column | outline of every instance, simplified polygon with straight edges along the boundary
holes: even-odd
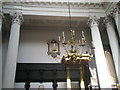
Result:
[[[98,18],[96,17],[92,17],[90,18],[88,23],[91,29],[91,33],[93,42],[95,47],[95,51],[94,49],[96,64],[98,73],[99,81],[100,86],[101,90],[105,88],[111,88],[111,85],[108,72],[107,65],[104,53],[104,51],[102,43],[100,34],[98,26]],[[110,90],[112,89],[108,89]]]
[[[23,20],[22,15],[21,13],[12,13],[11,15],[12,19],[12,23],[10,35],[9,39],[8,48],[6,59],[5,66],[3,81],[3,88],[14,88],[15,75],[16,71],[16,67],[17,57],[19,42],[20,28],[20,26]]]
[[[1,33],[2,27],[2,15],[3,17],[1,10],[0,12],[0,73],[1,71],[0,76],[0,90],[2,89],[2,31]]]
[[[120,1],[119,1],[116,6],[116,9],[115,7],[113,14],[114,12],[114,16],[117,28],[119,36],[120,39]]]
[[[110,16],[107,16],[106,19],[106,23],[105,21],[106,27],[106,28],[108,36],[111,49],[114,62],[116,71],[118,77],[119,83],[120,81],[120,77],[118,73],[120,73],[118,71],[120,70],[118,70],[120,67],[119,68],[118,63],[120,59],[120,51],[118,39],[116,35],[114,25]]]

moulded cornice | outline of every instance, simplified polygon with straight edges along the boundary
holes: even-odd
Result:
[[[4,3],[3,7],[4,13],[8,13],[14,11],[20,11],[25,15],[39,15],[54,16],[68,16],[68,3],[66,2],[4,2],[3,5]],[[76,3],[78,2],[70,2],[71,14],[72,16],[79,17],[77,16],[81,17],[82,15],[82,17],[86,16],[84,17],[91,15],[101,16],[105,16],[105,10],[104,12],[105,3],[90,3],[86,2],[80,3],[82,2],[78,3],[80,2]]]
[[[3,0],[1,1],[8,2],[68,2],[68,0]],[[99,2],[97,3],[102,2],[118,2],[120,0],[69,0],[69,2],[91,2],[96,3]]]
[[[53,7],[57,6],[55,7],[59,6],[57,7],[62,6],[68,6],[68,2],[3,2],[4,4],[11,5],[12,4],[13,5],[17,5],[15,4],[19,5],[32,6],[40,5],[39,6],[41,5],[42,6],[49,6]],[[69,2],[70,6],[73,7],[84,7],[82,8],[86,7],[97,8],[103,8],[104,7],[104,3],[100,2],[102,3],[96,2],[97,3],[89,2]]]

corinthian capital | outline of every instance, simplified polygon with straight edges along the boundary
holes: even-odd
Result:
[[[94,16],[93,17],[89,17],[88,24],[90,27],[97,25],[98,26],[99,21],[98,17]]]
[[[116,16],[116,15],[120,14],[120,0],[110,11],[108,15],[115,18]]]
[[[106,24],[110,24],[111,26],[114,22],[114,19],[111,15],[107,15],[104,20],[105,25]]]
[[[12,21],[12,23],[15,23],[22,24],[23,20],[22,13],[14,12],[15,13],[10,13]]]

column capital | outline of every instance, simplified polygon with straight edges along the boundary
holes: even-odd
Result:
[[[10,13],[11,19],[12,19],[12,23],[15,23],[22,24],[23,20],[24,22],[23,17],[21,12],[12,12],[14,13]]]
[[[98,26],[99,22],[99,18],[95,16],[91,16],[93,17],[89,17],[88,22],[87,24],[91,27],[94,26]]]
[[[110,24],[111,26],[114,22],[114,19],[111,15],[107,15],[104,20],[105,25],[106,24]]]
[[[115,5],[114,6],[110,11],[108,15],[110,15],[110,16],[115,18],[117,14],[120,14],[120,1]]]

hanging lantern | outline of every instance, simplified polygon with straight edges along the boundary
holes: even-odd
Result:
[[[48,55],[50,55],[54,58],[56,58],[58,54],[59,55],[60,55],[60,51],[59,44],[54,38],[52,41],[47,43],[48,45]]]

